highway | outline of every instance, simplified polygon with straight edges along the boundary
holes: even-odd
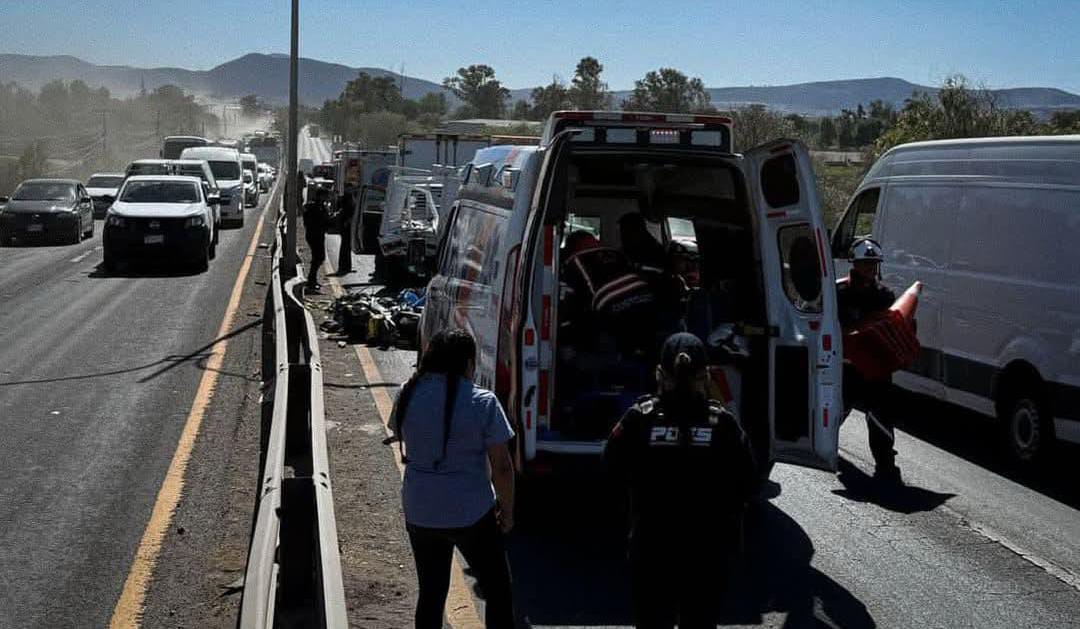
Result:
[[[101,220],[94,238],[75,246],[33,246],[0,248],[0,435],[0,627],[107,627],[122,591],[201,385],[229,302],[269,195],[263,195],[260,207],[248,209],[245,228],[222,231],[217,256],[206,273],[196,274],[166,267],[136,267],[112,277],[102,270]],[[217,374],[222,381],[208,402],[216,416],[239,413],[240,400],[224,393],[232,387],[230,374]],[[260,320],[240,316],[229,336],[257,327]]]
[[[853,413],[842,429],[839,475],[778,464],[762,499],[750,510],[745,558],[730,576],[731,587],[723,603],[723,626],[810,627],[1075,627],[1080,618],[1080,492],[1075,480],[1077,448],[1063,447],[1056,467],[1040,475],[1022,474],[999,462],[991,424],[966,412],[905,395],[904,424],[898,432],[898,460],[906,485],[903,489],[882,489],[870,479],[873,469],[863,416]],[[602,483],[598,468],[582,474],[535,483],[524,494],[519,526],[509,540],[518,611],[535,627],[631,626],[621,521],[614,515],[612,489]],[[412,373],[414,352],[370,348],[381,382],[401,383]],[[370,289],[371,257],[355,255],[353,273],[335,280],[346,287]],[[324,141],[301,135],[300,156],[323,160],[329,151]],[[328,236],[328,272],[337,261],[337,236]],[[386,452],[386,474],[394,474],[391,452]]]

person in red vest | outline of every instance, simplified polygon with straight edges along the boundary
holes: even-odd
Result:
[[[845,361],[843,376],[845,407],[861,409],[866,416],[870,450],[875,460],[875,479],[893,484],[901,484],[900,472],[895,462],[895,439],[894,422],[891,415],[893,405],[891,377],[872,380],[865,378],[850,361]],[[860,238],[851,246],[848,257],[852,265],[849,275],[838,282],[837,293],[839,321],[845,332],[857,327],[871,317],[889,309],[897,299],[895,293],[880,283],[879,278],[883,250],[880,244],[869,238]]]

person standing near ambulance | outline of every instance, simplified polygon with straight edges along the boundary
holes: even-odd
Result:
[[[707,395],[707,351],[701,340],[691,333],[676,333],[663,342],[657,373],[660,394],[638,399],[611,432],[605,448],[605,460],[615,477],[628,488],[631,502],[630,551],[636,624],[642,628],[713,628],[726,569],[739,543],[743,510],[757,489],[757,470],[749,440],[735,416]]]
[[[849,361],[845,361],[843,375],[845,405],[847,409],[858,408],[866,415],[870,449],[875,461],[875,479],[896,484],[901,483],[900,472],[895,463],[895,435],[892,415],[892,385],[890,377],[876,380],[866,379]],[[855,241],[849,251],[851,270],[848,276],[838,281],[837,292],[838,313],[841,327],[845,333],[855,328],[872,316],[889,309],[897,299],[895,293],[880,283],[879,276],[883,253],[882,246],[872,239],[862,238]]]

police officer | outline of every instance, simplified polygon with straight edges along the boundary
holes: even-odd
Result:
[[[321,286],[318,282],[318,271],[326,259],[325,248],[325,234],[328,221],[327,203],[329,198],[329,191],[321,186],[313,185],[307,195],[307,201],[303,206],[303,217],[306,240],[311,251],[311,259],[307,281],[307,292],[320,292]]]
[[[354,211],[354,193],[353,189],[348,189],[344,195],[339,199],[339,211],[338,216],[340,228],[340,240],[337,270],[337,275],[342,276],[352,272],[352,246]]]
[[[875,461],[875,478],[881,481],[897,484],[901,482],[899,470],[895,463],[895,436],[892,417],[892,394],[891,379],[869,381],[849,362],[844,363],[844,395],[847,408],[855,407],[865,411],[870,448]],[[849,259],[852,266],[848,276],[838,282],[837,295],[840,325],[846,332],[857,326],[868,317],[888,309],[896,300],[896,294],[879,282],[879,271],[884,249],[871,238],[862,238],[855,241],[849,251]]]
[[[605,449],[605,459],[616,478],[628,487],[631,499],[630,554],[637,626],[648,628],[680,628],[716,627],[716,607],[727,566],[739,544],[743,508],[757,487],[757,473],[751,446],[738,420],[719,403],[707,398],[707,352],[698,336],[677,332],[664,342],[657,371],[660,394],[639,399],[613,429]]]

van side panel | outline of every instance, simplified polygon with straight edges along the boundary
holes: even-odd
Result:
[[[925,380],[913,384],[919,392],[941,398],[945,394],[941,386],[944,371],[942,325],[943,312],[948,295],[947,270],[950,249],[956,223],[956,209],[960,206],[961,194],[959,189],[944,182],[930,183],[901,181],[892,183],[887,188],[875,228],[875,236],[884,247],[885,259],[882,265],[882,282],[899,295],[916,281],[923,281],[923,291],[916,314],[918,334],[923,350],[912,372]]]
[[[992,401],[995,395],[994,383],[999,371],[1016,362],[1027,363],[1055,388],[1080,381],[1080,246],[1080,190],[1025,186],[1003,183],[988,183],[963,186],[963,201],[957,213],[957,224],[978,226],[967,235],[961,231],[955,241],[949,276],[950,296],[943,313],[944,361],[944,382],[949,400],[962,403],[965,396],[977,396]],[[1080,418],[1080,409],[1067,406],[1068,398],[1050,394],[1053,413],[1058,417]]]

